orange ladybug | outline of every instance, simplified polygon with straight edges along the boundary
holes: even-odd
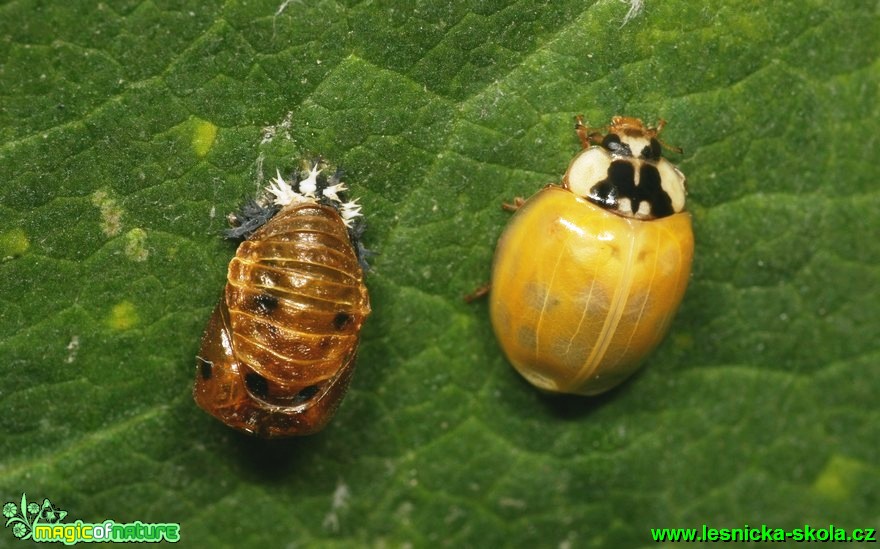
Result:
[[[291,184],[278,175],[263,199],[248,204],[233,220],[237,226],[226,232],[231,238],[245,238],[229,265],[226,289],[207,326],[196,363],[195,400],[200,407],[232,428],[265,438],[312,434],[322,429],[332,417],[346,391],[354,369],[360,329],[371,309],[364,281],[360,243],[360,206],[341,197],[345,189],[337,175],[327,178],[317,162],[304,178]]]
[[[690,214],[685,211],[686,181],[681,171],[662,156],[658,136],[664,124],[652,129],[636,118],[617,116],[604,131],[589,131],[579,116],[576,128],[583,147],[569,166],[560,186],[549,185],[527,200],[518,199],[509,209],[517,210],[497,243],[491,279],[490,316],[499,344],[516,370],[536,387],[553,392],[593,395],[607,391],[632,375],[664,337],[683,298],[689,279],[694,245]]]

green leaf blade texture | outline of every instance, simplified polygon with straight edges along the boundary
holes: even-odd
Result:
[[[650,528],[692,527],[877,527],[880,354],[880,265],[877,139],[880,17],[862,2],[715,2],[490,2],[400,6],[395,3],[201,2],[44,3],[15,0],[0,4],[0,397],[0,485],[6,501],[48,498],[76,521],[179,522],[184,546],[459,546],[638,547],[651,545]],[[488,279],[494,245],[508,217],[499,204],[558,181],[578,147],[572,120],[580,112],[596,126],[619,114],[669,122],[662,138],[686,151],[669,157],[687,174],[697,247],[691,284],[669,336],[635,379],[595,399],[542,396],[510,369],[493,338],[486,303],[465,304],[461,298]],[[271,444],[238,436],[196,408],[190,396],[194,356],[235,247],[219,238],[226,216],[278,170],[290,174],[301,157],[318,153],[341,165],[367,216],[366,246],[376,251],[367,279],[374,311],[365,327],[353,387],[330,426],[317,436]],[[9,528],[0,533],[0,547],[15,540]]]

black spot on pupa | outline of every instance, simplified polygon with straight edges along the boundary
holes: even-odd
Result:
[[[213,371],[213,362],[204,359],[200,357],[196,357],[199,364],[199,370],[201,375],[204,380],[208,380],[212,377]]]
[[[263,399],[267,399],[269,390],[268,381],[262,376],[254,372],[250,372],[245,375],[245,385],[249,392],[258,398]]]
[[[312,385],[301,390],[297,393],[293,400],[293,404],[300,404],[306,402],[316,395],[320,389],[320,385]]]
[[[254,308],[255,312],[262,315],[269,315],[278,307],[278,298],[272,295],[263,293],[255,296],[253,300]]]
[[[343,330],[352,322],[353,318],[351,315],[345,312],[338,312],[333,319],[333,323],[334,327],[338,330]]]

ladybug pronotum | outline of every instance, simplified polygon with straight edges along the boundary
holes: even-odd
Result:
[[[232,428],[266,438],[311,434],[322,429],[334,414],[348,386],[354,368],[360,329],[371,308],[363,280],[356,217],[360,215],[360,206],[339,197],[345,188],[336,175],[328,179],[316,163],[305,178],[292,186],[279,175],[262,200],[246,205],[233,220],[237,226],[226,233],[233,238],[245,237],[229,265],[226,289],[208,324],[197,359],[194,398],[199,406]]]
[[[617,116],[604,131],[590,131],[578,116],[576,128],[583,149],[571,162],[560,186],[550,184],[525,201],[518,199],[508,208],[517,210],[498,241],[491,277],[490,316],[496,336],[509,361],[530,383],[546,391],[590,395],[605,392],[629,377],[664,337],[688,285],[694,245],[690,214],[685,211],[686,179],[678,168],[662,157],[658,136],[665,122],[652,129],[636,118]]]

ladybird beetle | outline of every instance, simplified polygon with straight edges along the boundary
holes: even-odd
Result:
[[[499,343],[510,362],[532,385],[553,392],[594,395],[611,389],[632,374],[665,335],[687,288],[693,253],[693,238],[690,214],[685,211],[686,182],[681,170],[661,156],[660,132],[665,122],[652,129],[636,118],[616,116],[603,131],[587,129],[580,115],[575,126],[583,148],[570,164],[560,186],[550,184],[525,201],[519,198],[505,208],[516,211],[497,244],[490,286],[490,318]]]
[[[346,391],[353,372],[361,325],[371,310],[363,276],[359,217],[360,205],[339,197],[346,189],[337,174],[327,179],[316,162],[306,177],[292,185],[279,174],[262,199],[249,203],[231,218],[235,227],[226,232],[229,238],[244,238],[229,265],[226,289],[207,326],[196,363],[196,379],[193,391],[196,404],[232,428],[266,438],[311,434],[322,429],[332,417]]]

